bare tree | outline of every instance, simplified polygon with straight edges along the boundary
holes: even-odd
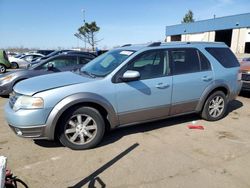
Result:
[[[91,46],[93,51],[95,51],[95,47],[100,40],[97,40],[96,36],[100,29],[101,28],[97,26],[96,22],[87,23],[87,21],[85,24],[78,29],[78,33],[75,33],[74,36],[75,36],[81,40],[82,40],[86,42]]]

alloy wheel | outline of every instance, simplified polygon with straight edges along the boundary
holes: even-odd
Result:
[[[215,96],[209,103],[208,109],[209,115],[213,117],[214,118],[216,118],[220,116],[223,112],[225,106],[225,102],[223,98],[220,96]]]
[[[78,115],[73,115],[68,122],[64,133],[66,137],[71,143],[75,144],[82,145],[86,144],[90,142],[95,138],[97,131],[97,125],[95,121],[91,116],[84,114],[76,114]]]

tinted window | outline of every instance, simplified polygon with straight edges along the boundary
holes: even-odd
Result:
[[[204,48],[222,65],[222,66],[226,68],[237,67],[239,66],[239,63],[235,56],[231,51],[229,48]]]
[[[89,62],[90,61],[92,60],[89,58],[84,57],[80,57],[79,60],[79,64],[83,64],[83,65]]]
[[[165,75],[168,71],[167,70],[168,64],[169,66],[168,58],[166,58],[164,57],[164,52],[162,51],[148,51],[139,56],[133,61],[129,65],[127,69],[128,70],[134,70],[139,72],[141,76],[140,79],[148,79],[157,77],[161,77]],[[168,54],[166,53],[165,53],[166,56]]]
[[[35,69],[47,69],[48,64],[53,64],[53,67],[56,68],[62,68],[70,66],[73,66],[77,64],[77,60],[76,57],[62,57],[64,58],[60,58],[54,59],[44,64],[40,67],[40,66],[37,68]]]
[[[206,56],[201,53],[202,52],[197,51],[199,55],[199,58],[201,67],[201,71],[204,71],[211,70],[211,66],[209,60],[205,57]]]
[[[175,49],[171,50],[172,63],[173,67],[173,73],[176,74],[180,74],[196,72],[200,71],[200,64],[198,54],[196,49]]]
[[[53,64],[55,68],[61,68],[69,66],[73,66],[77,64],[77,62],[76,57],[66,57],[62,58],[59,58],[54,60],[48,63],[52,63]]]

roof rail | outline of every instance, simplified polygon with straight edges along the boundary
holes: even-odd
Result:
[[[162,45],[161,44],[161,42],[154,42],[150,44],[149,43],[148,47],[153,47]]]
[[[131,44],[124,44],[126,45],[122,45],[121,47],[131,46]]]

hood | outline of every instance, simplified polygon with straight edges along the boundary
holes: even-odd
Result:
[[[63,72],[59,73],[55,73],[47,75],[39,76],[24,80],[18,83],[14,86],[14,91],[21,94],[26,95],[33,95],[36,93],[51,89],[62,87],[66,86],[80,83],[87,82],[94,80],[93,78],[84,77],[80,75],[70,72]]]
[[[240,67],[241,71],[244,71],[242,72],[246,71],[250,71],[250,62],[245,62],[241,64]]]
[[[5,76],[11,75],[15,76],[17,73],[25,72],[27,70],[25,70],[19,69],[21,70],[16,70],[4,73],[5,74],[0,74],[0,78],[7,77]]]

